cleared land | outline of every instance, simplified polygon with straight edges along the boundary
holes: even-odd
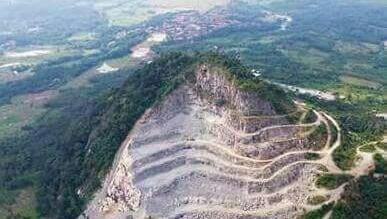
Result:
[[[45,110],[43,105],[58,93],[50,90],[41,93],[24,95],[22,96],[16,97],[13,99],[11,104],[2,106],[0,108],[0,138],[5,137],[8,135],[16,133],[22,127],[32,121],[36,116],[41,115]]]
[[[365,79],[350,75],[343,75],[345,76],[341,76],[340,79],[342,82],[357,86],[370,88],[373,89],[377,89],[381,87],[382,86],[380,83]]]
[[[30,50],[32,51],[18,52],[6,52],[4,55],[9,58],[22,58],[33,57],[46,55],[51,53],[53,51],[47,50]]]

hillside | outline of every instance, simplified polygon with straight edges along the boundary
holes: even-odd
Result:
[[[233,62],[216,55],[211,55],[192,65],[192,71],[187,71],[180,84],[145,113],[136,123],[120,148],[112,168],[105,180],[103,186],[89,205],[83,216],[93,218],[125,218],[129,216],[136,218],[148,217],[157,218],[268,218],[276,217],[293,218],[302,215],[305,210],[317,209],[321,204],[337,200],[341,190],[326,191],[315,186],[315,180],[325,172],[342,173],[331,160],[331,153],[339,144],[339,139],[332,139],[330,122],[330,117],[319,112],[309,111],[300,105],[294,105],[281,90],[275,88],[267,89],[268,85],[256,79],[248,73],[240,71],[235,75],[223,64]],[[315,195],[325,198],[321,203],[310,204]],[[255,86],[247,86],[253,79]],[[280,108],[275,102],[283,103]],[[277,100],[272,102],[269,96]]]
[[[191,56],[174,53],[162,57],[130,74],[127,80],[121,88],[97,96],[93,96],[98,88],[104,86],[98,82],[95,86],[63,91],[59,93],[57,98],[49,102],[47,112],[32,123],[23,128],[23,132],[15,136],[8,136],[0,140],[2,146],[1,157],[8,158],[1,161],[0,182],[2,186],[1,203],[5,206],[12,204],[18,195],[20,190],[29,187],[35,188],[31,192],[37,194],[36,201],[38,205],[40,215],[55,218],[72,218],[80,214],[90,195],[97,189],[108,170],[119,147],[134,124],[148,108],[160,101],[180,84],[186,81],[195,66],[203,60],[208,60],[217,65],[232,69],[229,73],[237,83],[252,81],[252,75],[235,60],[229,59],[216,55]],[[275,105],[280,110],[286,110],[287,101]],[[277,96],[284,95],[280,91]],[[269,91],[266,98],[270,98]],[[269,84],[263,87],[270,88]],[[271,93],[275,96],[275,92]]]
[[[21,217],[13,203],[27,197],[38,206],[27,208],[37,217],[62,218],[75,218],[83,213],[114,218],[121,216],[144,214],[152,216],[177,216],[186,215],[194,217],[239,217],[242,209],[246,218],[273,215],[301,215],[310,210],[312,216],[325,214],[332,209],[334,202],[342,204],[334,207],[334,214],[351,214],[350,205],[358,205],[356,200],[349,199],[348,206],[338,202],[344,189],[362,196],[366,203],[372,201],[364,188],[355,181],[345,183],[352,178],[362,176],[362,183],[377,179],[365,178],[373,165],[372,154],[357,151],[352,145],[372,139],[376,140],[384,129],[382,124],[366,118],[360,121],[354,116],[339,116],[343,131],[336,120],[321,110],[317,111],[311,110],[303,104],[293,102],[288,93],[255,77],[250,69],[240,63],[239,59],[214,53],[190,55],[177,53],[163,55],[132,73],[121,87],[98,96],[93,95],[102,84],[97,83],[94,87],[61,92],[56,99],[49,102],[47,112],[37,120],[25,127],[20,135],[0,139],[3,149],[0,155],[5,159],[0,162],[0,182],[4,190],[0,191],[0,202],[16,218]],[[326,108],[335,113],[338,109],[357,110],[337,103],[313,102],[307,99],[316,108]],[[383,171],[384,158],[378,158],[379,171]],[[367,205],[358,210],[366,215],[371,207]],[[360,133],[355,140],[348,133]],[[372,181],[372,186],[380,186],[378,181]],[[377,209],[381,209],[383,201],[378,202]],[[109,209],[112,215],[105,215]]]

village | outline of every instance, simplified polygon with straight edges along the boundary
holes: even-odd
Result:
[[[149,33],[160,32],[164,33],[168,36],[169,40],[177,41],[188,40],[204,35],[229,26],[234,24],[238,24],[239,22],[235,20],[230,19],[231,12],[225,8],[219,8],[210,11],[206,13],[201,13],[197,11],[190,11],[179,13],[172,17],[165,20],[161,25],[155,26],[149,26],[145,31]]]

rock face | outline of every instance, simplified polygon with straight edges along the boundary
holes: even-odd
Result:
[[[235,108],[236,112],[245,115],[243,116],[254,115],[259,115],[263,116],[268,115],[275,115],[275,112],[269,102],[263,101],[260,99],[256,93],[252,93],[246,92],[240,90],[233,84],[227,80],[225,75],[217,71],[221,71],[221,69],[209,69],[206,65],[202,65],[198,71],[196,75],[196,89],[198,93],[202,93],[206,94],[211,98],[216,101],[224,101],[225,103],[229,103],[231,108]]]
[[[260,98],[257,94],[241,91],[222,74],[202,65],[197,70],[195,83],[184,85],[174,91],[160,104],[149,110],[136,125],[120,149],[111,172],[107,177],[101,190],[90,204],[82,217],[97,218],[294,218],[301,214],[303,210],[301,206],[306,203],[309,188],[313,186],[314,176],[319,172],[320,165],[310,162],[306,158],[306,153],[309,149],[310,140],[304,133],[316,126],[318,122],[311,124],[289,124],[285,116],[277,114],[270,103]]]

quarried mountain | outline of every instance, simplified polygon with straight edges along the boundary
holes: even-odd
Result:
[[[234,60],[225,59],[217,55],[207,55],[194,62],[169,79],[179,81],[173,86],[168,86],[168,92],[147,110],[133,127],[120,148],[110,171],[104,180],[103,187],[96,194],[81,217],[92,218],[257,218],[295,218],[307,211],[318,207],[309,204],[314,193],[321,195],[322,191],[314,186],[317,175],[337,167],[328,159],[322,159],[335,139],[331,139],[330,130],[326,117],[315,111],[309,111],[299,104],[294,104],[283,91],[257,78],[247,69]],[[327,194],[326,202],[336,197]],[[137,85],[142,89],[147,89],[140,84]],[[167,70],[161,75],[169,75]]]

